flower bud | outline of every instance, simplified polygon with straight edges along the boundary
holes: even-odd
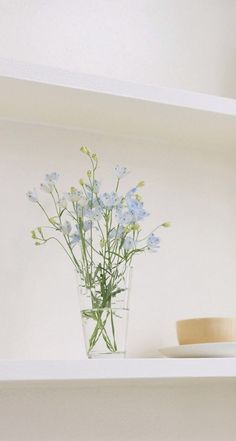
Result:
[[[145,182],[144,181],[140,181],[137,185],[137,188],[140,188],[144,186],[145,184]]]
[[[32,231],[31,232],[31,237],[34,239],[36,239],[36,234],[34,230]]]
[[[132,226],[132,230],[135,231],[140,231],[141,229],[139,224],[133,224]]]
[[[80,178],[79,183],[82,187],[84,185],[84,181],[85,180],[81,179]]]
[[[132,226],[131,225],[127,225],[125,228],[125,233],[129,233],[132,229]]]
[[[52,218],[49,218],[50,223],[54,225],[58,224],[57,223],[55,219],[55,217],[50,217]]]
[[[85,154],[90,155],[90,152],[88,148],[84,146],[83,145],[80,149],[81,152]]]
[[[171,227],[171,222],[163,222],[165,223],[161,224],[161,226],[166,227],[166,228]]]
[[[41,236],[42,238],[43,236],[43,234],[42,229],[43,228],[39,227],[37,229],[39,233]]]
[[[87,175],[90,179],[92,175],[92,171],[90,170],[87,171]]]
[[[92,159],[95,161],[97,161],[98,157],[97,159],[97,156],[96,153],[92,154]]]

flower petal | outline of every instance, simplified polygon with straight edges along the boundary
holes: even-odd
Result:
[[[28,191],[26,194],[26,195],[31,202],[38,202],[38,196],[36,191],[35,189],[32,191]]]
[[[115,172],[118,179],[121,179],[126,176],[129,172],[127,167],[119,165],[118,164],[115,168]]]

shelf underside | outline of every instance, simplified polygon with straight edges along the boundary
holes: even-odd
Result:
[[[236,136],[235,125],[236,117],[231,114],[220,113],[220,107],[218,102],[216,112],[191,108],[179,105],[172,105],[161,102],[122,96],[112,94],[73,88],[11,78],[0,77],[0,92],[1,96],[0,109],[0,119],[11,120],[27,123],[33,123],[62,126],[74,129],[79,128],[91,131],[107,133],[114,135],[125,135],[139,138],[154,139],[158,142],[169,144],[189,146],[198,146],[203,145],[214,149],[225,150],[235,150]]]
[[[75,441],[86,438],[86,441],[135,441],[175,440],[190,441],[210,441],[235,440],[235,408],[236,402],[235,385],[222,378],[210,382],[208,377],[207,383],[204,379],[189,379],[185,384],[182,379],[177,380],[171,379],[160,383],[155,381],[151,383],[138,379],[131,383],[127,381],[111,382],[95,381],[87,386],[87,382],[78,383],[78,380],[69,382],[56,381],[19,383],[0,389],[0,440],[5,441]],[[155,373],[162,362],[165,369],[167,360],[116,360],[114,364],[110,361],[52,362],[38,362],[37,375],[40,371],[42,375],[60,373],[59,364],[66,366],[67,374],[75,374],[73,367],[84,374],[91,375],[91,368],[95,376],[119,374],[134,375],[135,369],[142,370],[143,375],[155,366]],[[214,363],[229,372],[230,360],[226,363],[221,360],[213,360],[209,367],[212,374]],[[206,369],[207,362],[189,360],[186,364],[190,367],[204,364]],[[171,366],[177,366],[179,360],[171,360]],[[28,372],[33,372],[29,362]],[[235,368],[235,360],[231,360]],[[25,365],[24,372],[28,373]],[[52,368],[50,373],[49,364]]]

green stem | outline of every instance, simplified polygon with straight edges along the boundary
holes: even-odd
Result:
[[[102,334],[102,336],[106,344],[109,351],[114,352],[117,350],[116,343],[113,347],[105,328],[105,324],[106,325],[110,312],[111,314],[111,310],[108,310],[105,318],[103,322],[102,319],[102,313],[104,312],[103,310],[97,312],[97,324],[89,341],[89,351],[91,351],[98,341]]]
[[[74,261],[64,246],[56,237],[52,236],[53,237],[50,237],[46,239],[45,238],[45,243],[51,240],[55,240],[64,250],[71,261],[77,270],[79,268],[80,270],[80,266],[78,262],[77,263],[75,262]]]
[[[113,318],[113,313],[111,309],[111,325],[112,329],[113,339],[114,350],[117,351],[117,348],[115,334],[115,328]]]

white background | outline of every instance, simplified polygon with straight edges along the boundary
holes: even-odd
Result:
[[[131,81],[171,87],[184,88],[219,95],[236,97],[235,79],[236,75],[235,58],[236,43],[235,28],[236,4],[235,0],[88,0],[49,0],[0,0],[0,57],[58,67],[65,69]]]

